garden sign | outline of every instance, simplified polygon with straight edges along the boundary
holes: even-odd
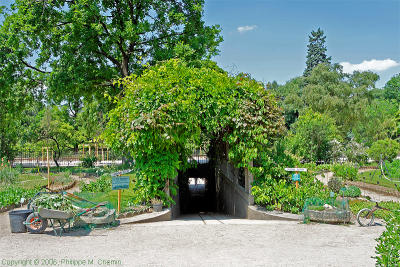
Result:
[[[112,177],[112,190],[118,190],[118,207],[117,211],[118,213],[120,212],[121,200],[121,189],[127,189],[129,188],[130,178],[129,176],[119,176],[115,177]]]
[[[305,168],[299,168],[295,167],[297,168],[285,168],[285,171],[294,172],[295,172],[292,176],[292,180],[296,183],[296,187],[297,189],[299,184],[300,178],[300,174],[297,172],[307,172],[307,169]]]

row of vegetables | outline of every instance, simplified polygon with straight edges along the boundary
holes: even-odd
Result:
[[[25,189],[15,186],[10,186],[0,190],[0,208],[2,208],[15,204],[20,204],[22,198],[22,202],[31,198],[40,190],[38,189]]]

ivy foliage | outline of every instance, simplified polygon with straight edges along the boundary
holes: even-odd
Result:
[[[194,149],[211,144],[210,151],[218,151],[213,154],[229,146],[228,159],[239,167],[245,167],[262,152],[271,147],[276,139],[280,137],[285,129],[282,113],[273,96],[265,90],[262,85],[243,73],[233,78],[210,61],[198,61],[194,64],[177,59],[172,59],[148,68],[141,76],[132,75],[118,81],[118,85],[125,87],[125,96],[118,101],[116,108],[109,113],[109,122],[104,134],[105,140],[114,148],[129,154],[134,158],[138,170],[137,185],[146,189],[149,198],[159,197],[168,203],[170,199],[163,190],[168,180],[173,194],[176,189],[173,179],[177,176],[178,170],[183,170],[188,167],[187,160]]]
[[[396,210],[398,211],[394,211],[392,216],[387,216],[386,221],[387,225],[385,230],[377,240],[377,244],[375,249],[377,256],[375,257],[376,261],[376,266],[400,266],[400,210]]]

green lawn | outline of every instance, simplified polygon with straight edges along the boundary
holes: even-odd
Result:
[[[371,208],[376,205],[375,204],[374,202],[355,199],[357,200],[350,200],[349,203],[350,208],[353,214],[356,215],[361,209],[366,208]],[[400,210],[400,203],[391,201],[386,201],[384,202],[379,202],[379,205],[390,210]],[[386,218],[384,217],[390,214],[390,212],[388,211],[382,210],[378,210],[374,213],[376,218]]]
[[[83,198],[93,202],[96,203],[107,201],[108,201],[113,208],[117,209],[118,197],[118,190],[111,190],[113,191],[105,192],[99,192],[95,193],[85,192],[73,193],[76,195]],[[133,188],[135,184],[131,182],[130,184],[130,188],[125,190],[121,190],[122,194],[121,201],[121,211],[122,213],[124,209],[128,207],[128,202],[131,202],[134,197],[135,199],[136,193]],[[85,207],[88,207],[92,205],[90,203],[86,203]],[[134,176],[133,174],[129,174],[127,175],[131,177],[131,181]]]
[[[18,178],[16,185],[22,188],[27,189],[32,189],[36,187],[36,186],[40,186],[47,185],[47,179],[44,177],[40,175],[30,174],[21,174]]]
[[[23,174],[19,175],[15,183],[13,186],[19,187],[23,189],[32,189],[38,186],[42,186],[47,184],[47,178],[46,180],[43,176],[34,174]],[[0,185],[0,190],[4,189],[8,186],[6,185]]]
[[[396,184],[380,176],[381,175],[380,170],[376,170],[372,171],[369,171],[361,173],[358,174],[358,180],[366,183],[378,185],[390,188],[396,189],[396,185]],[[397,185],[397,189],[398,187],[400,190],[400,183],[398,183]]]

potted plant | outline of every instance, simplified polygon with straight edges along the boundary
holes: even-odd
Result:
[[[154,212],[160,212],[162,211],[162,207],[163,203],[161,199],[156,198],[152,198],[154,199],[151,199],[151,202],[153,209]]]

